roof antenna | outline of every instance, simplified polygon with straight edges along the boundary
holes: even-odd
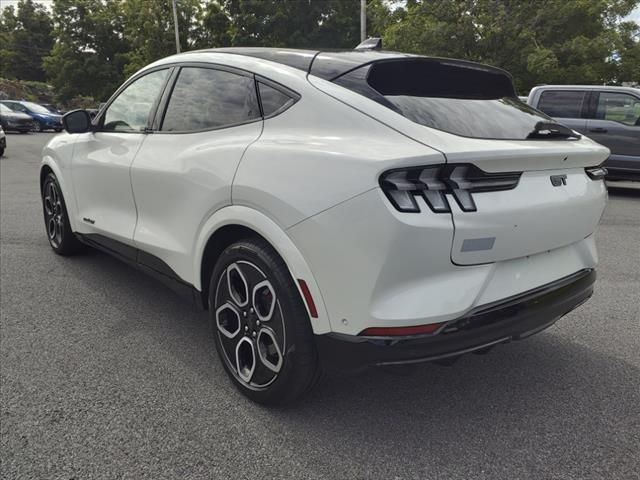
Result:
[[[382,50],[382,39],[378,37],[372,37],[365,40],[355,47],[355,50]]]

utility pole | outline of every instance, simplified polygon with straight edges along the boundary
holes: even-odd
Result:
[[[360,40],[361,42],[365,40],[366,38],[366,0],[361,0],[360,24]]]
[[[173,15],[174,23],[175,36],[176,50],[177,53],[180,53],[181,50],[180,45],[179,34],[178,21],[176,5],[176,0],[172,0]]]

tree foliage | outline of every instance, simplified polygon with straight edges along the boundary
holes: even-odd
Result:
[[[624,81],[640,81],[640,26],[634,22],[621,22],[639,4],[640,0],[539,0],[535,2],[514,0],[367,0],[367,29],[369,36],[382,36],[385,48],[422,54],[469,59],[503,67],[512,73],[518,89],[523,92],[538,83],[618,83]],[[0,13],[0,75],[16,79],[46,80],[53,84],[63,101],[78,95],[86,95],[105,100],[124,79],[146,64],[176,52],[171,0],[54,0],[50,11],[31,0],[20,0],[16,7],[7,7]],[[181,50],[231,46],[268,46],[298,48],[352,48],[360,41],[359,0],[177,0]]]
[[[36,4],[31,0],[20,0],[17,5],[17,10],[12,6],[5,8],[0,14],[0,76],[16,79],[41,81],[45,79],[45,73],[42,67],[42,58],[48,54],[53,45],[52,31],[53,27],[52,21],[47,11],[42,5]]]
[[[638,25],[632,23],[620,25],[620,19],[630,13],[638,4],[638,0],[542,0],[533,2],[514,0],[440,0],[414,1],[408,3],[405,17],[385,31],[386,46],[394,49],[423,54],[461,58],[483,62],[504,68],[512,73],[518,88],[524,91],[539,83],[596,84],[620,81],[639,81],[640,75],[634,74],[629,58],[638,47],[638,42],[631,38],[634,29],[638,31]]]

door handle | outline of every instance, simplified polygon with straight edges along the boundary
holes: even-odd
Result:
[[[590,132],[599,133],[606,133],[608,130],[606,128],[596,127],[598,128],[593,128],[589,130]]]

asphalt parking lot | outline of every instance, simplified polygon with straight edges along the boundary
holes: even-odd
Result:
[[[415,368],[372,371],[358,377],[326,379],[305,403],[285,409],[269,410],[246,401],[228,381],[209,338],[205,317],[162,285],[102,253],[92,251],[74,258],[57,257],[49,249],[42,220],[37,179],[41,148],[53,134],[8,135],[8,150],[0,160],[0,380],[1,479],[309,478],[322,479],[640,479],[640,185],[615,183],[596,238],[601,258],[595,297],[546,332],[522,342],[500,346],[485,356],[468,355],[451,367],[424,365]]]

